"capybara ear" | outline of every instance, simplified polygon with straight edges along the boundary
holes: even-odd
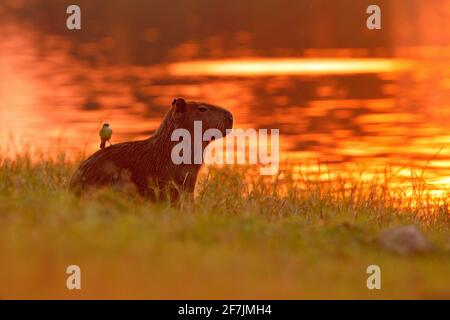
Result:
[[[174,106],[177,112],[181,112],[185,111],[186,107],[186,101],[182,98],[177,98],[173,100],[172,105],[173,106]]]

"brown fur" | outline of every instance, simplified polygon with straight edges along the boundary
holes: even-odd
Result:
[[[95,153],[83,162],[73,176],[70,183],[70,189],[80,192],[86,191],[89,187],[113,185],[121,188],[127,185],[135,187],[140,194],[153,200],[157,200],[159,194],[169,191],[171,199],[176,199],[181,191],[193,193],[197,177],[202,164],[184,164],[176,165],[172,162],[171,153],[173,146],[180,142],[171,140],[171,136],[174,129],[185,128],[191,133],[191,139],[194,139],[194,120],[201,120],[203,132],[211,128],[217,128],[225,135],[225,129],[232,129],[232,114],[223,108],[204,103],[186,102],[183,98],[174,99],[171,108],[165,116],[159,128],[149,139],[115,144]],[[209,142],[203,142],[203,149],[207,146]],[[207,107],[206,112],[201,106]]]

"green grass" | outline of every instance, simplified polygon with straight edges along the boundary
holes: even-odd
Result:
[[[0,160],[0,298],[285,298],[450,298],[450,223],[448,194],[436,200],[428,197],[419,184],[415,184],[413,194],[408,196],[405,190],[391,188],[386,180],[364,182],[360,179],[338,178],[330,182],[301,178],[292,180],[288,171],[276,178],[262,178],[249,168],[231,167],[210,170],[201,176],[194,201],[186,197],[176,204],[163,203],[153,204],[138,197],[104,190],[79,198],[67,190],[68,182],[77,164],[60,157],[54,160],[43,157],[31,161],[29,156],[21,156],[12,161]],[[386,227],[415,223],[434,245],[431,252],[416,256],[401,256],[387,251],[378,245],[377,236]],[[80,265],[82,274],[82,291],[66,290],[66,267],[72,264]],[[366,267],[373,264],[380,265],[382,274],[382,289],[371,291],[366,288]]]

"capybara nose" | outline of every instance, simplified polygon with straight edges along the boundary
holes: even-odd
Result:
[[[227,116],[229,123],[229,127],[232,128],[233,126],[233,117],[232,113],[227,111]]]

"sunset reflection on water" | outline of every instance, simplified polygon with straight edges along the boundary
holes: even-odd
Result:
[[[414,63],[406,60],[384,59],[340,59],[336,58],[332,59],[300,59],[284,58],[262,59],[253,59],[225,60],[213,61],[197,61],[176,63],[169,65],[169,74],[176,76],[262,76],[280,75],[282,76],[297,75],[343,75],[356,74],[379,73],[400,72],[411,71],[414,67]]]
[[[313,174],[318,172],[318,163],[326,164],[331,172],[344,173],[359,170],[367,180],[376,172],[382,172],[387,166],[397,179],[391,182],[408,188],[412,176],[417,175],[425,179],[432,193],[438,195],[450,185],[450,132],[448,128],[450,79],[449,48],[443,48],[438,59],[425,59],[430,49],[421,46],[414,51],[398,48],[399,58],[340,58],[244,58],[176,61],[147,66],[130,64],[90,66],[70,54],[71,44],[63,38],[52,36],[47,37],[13,23],[0,30],[0,109],[1,113],[0,146],[3,156],[9,156],[29,150],[72,155],[81,153],[90,154],[98,149],[98,130],[102,122],[108,121],[114,129],[113,143],[146,138],[155,130],[173,98],[177,96],[209,102],[229,108],[233,112],[236,128],[280,128],[281,161],[305,172]]]

